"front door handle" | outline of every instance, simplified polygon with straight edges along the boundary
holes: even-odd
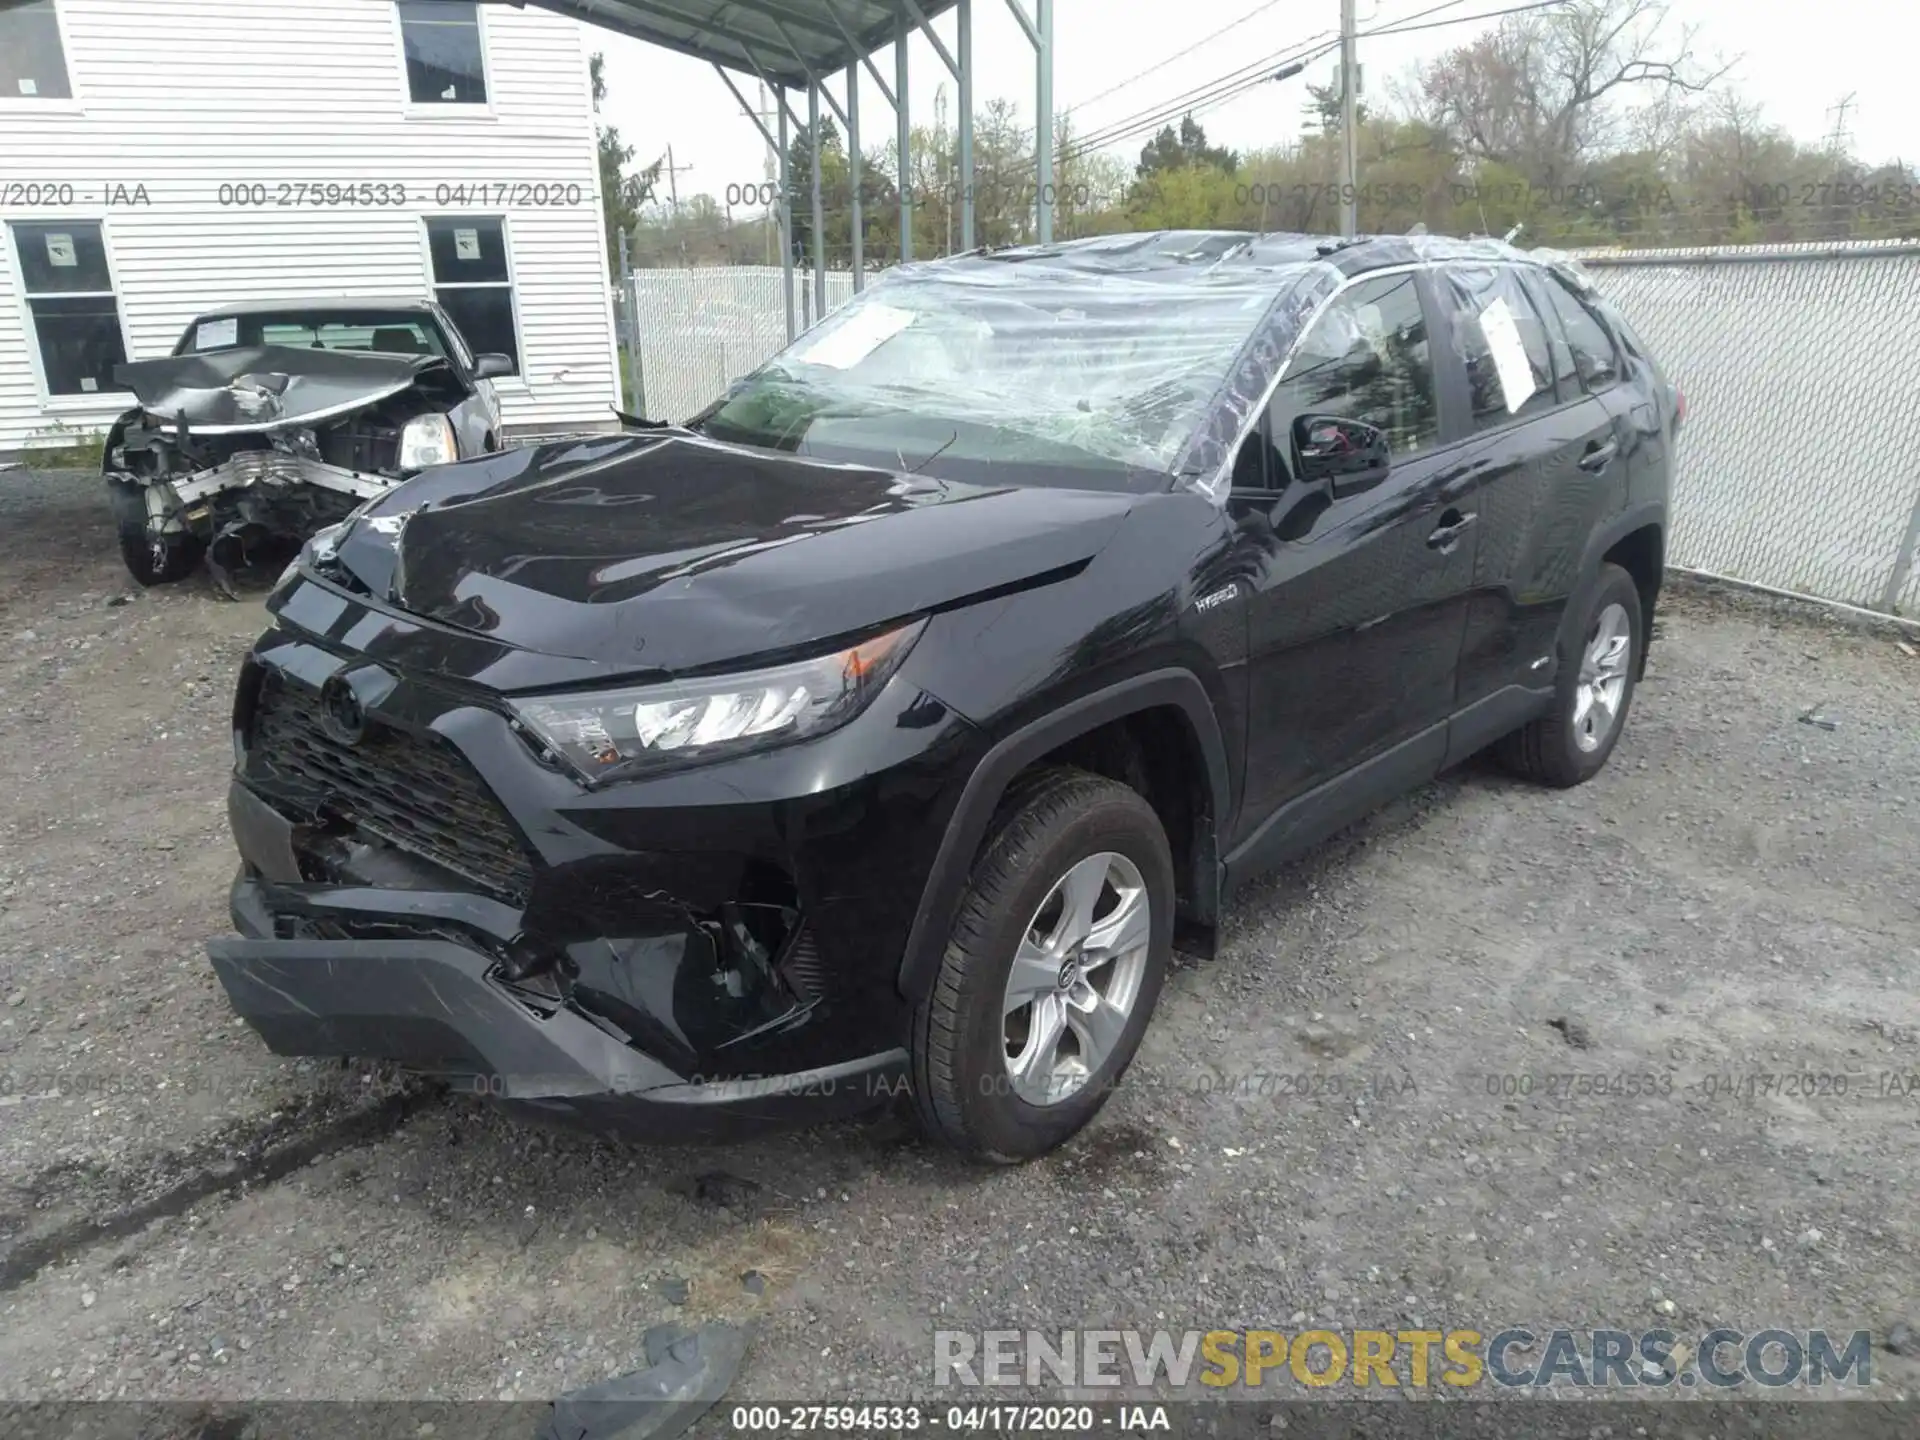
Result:
[[[1477,522],[1477,512],[1463,514],[1456,510],[1450,509],[1441,516],[1442,524],[1428,537],[1427,546],[1442,553],[1450,553],[1462,534]]]
[[[1586,452],[1577,464],[1584,471],[1595,473],[1603,471],[1618,453],[1620,448],[1618,440],[1609,440],[1605,442],[1591,442]]]

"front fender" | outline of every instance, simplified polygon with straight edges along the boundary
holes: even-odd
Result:
[[[1003,736],[987,750],[966,780],[922,891],[901,963],[898,989],[912,1003],[928,993],[936,974],[972,864],[1010,781],[1033,761],[1084,734],[1123,717],[1161,707],[1176,707],[1190,726],[1202,757],[1211,801],[1206,824],[1214,828],[1230,813],[1231,789],[1226,748],[1219,720],[1205,686],[1190,670],[1166,668],[1137,675],[1083,695]],[[1209,873],[1195,878],[1202,909],[1209,920],[1217,905],[1218,872],[1216,840],[1210,832],[1195,837],[1196,863]]]

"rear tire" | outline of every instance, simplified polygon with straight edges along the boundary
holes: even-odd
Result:
[[[130,574],[143,587],[178,582],[192,573],[204,555],[205,543],[190,534],[157,535],[151,531],[144,487],[110,478],[107,483],[122,557]]]
[[[1161,989],[1171,953],[1175,888],[1171,852],[1163,827],[1150,805],[1127,785],[1074,768],[1040,772],[1008,801],[973,867],[938,974],[913,1018],[911,1049],[914,1102],[926,1133],[971,1158],[1006,1165],[1033,1159],[1065,1143],[1097,1114],[1135,1054]]]
[[[1626,724],[1640,665],[1643,634],[1640,595],[1632,576],[1620,566],[1603,563],[1583,616],[1572,653],[1562,656],[1553,709],[1500,741],[1495,752],[1507,767],[1524,778],[1558,788],[1568,788],[1585,782],[1604,768]]]

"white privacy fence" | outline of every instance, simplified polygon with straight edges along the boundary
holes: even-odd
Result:
[[[1907,616],[1920,612],[1920,333],[1920,243],[1867,243],[1583,255],[1602,289],[1626,314],[1687,397],[1689,413],[1679,451],[1670,565]],[[685,420],[785,344],[787,327],[777,266],[636,271],[632,281],[645,408],[653,419]],[[812,276],[796,272],[794,314],[801,329],[812,320]],[[828,310],[852,296],[851,275],[828,275]]]
[[[649,419],[684,421],[720,395],[729,383],[758,366],[788,343],[779,266],[640,270],[632,273],[631,314],[637,319],[641,390]],[[814,320],[812,274],[798,271],[793,275],[795,330],[803,330]],[[829,312],[853,295],[850,272],[827,273],[827,308]]]
[[[1583,255],[1601,290],[1622,310],[1687,397],[1688,416],[1680,443],[1669,564],[1895,614],[1920,613],[1920,580],[1913,561],[1920,534],[1920,243],[1866,243]]]

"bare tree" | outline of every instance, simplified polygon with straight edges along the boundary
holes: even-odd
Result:
[[[1694,29],[1683,26],[1675,36],[1666,35],[1669,10],[1664,0],[1574,0],[1563,8],[1511,17],[1490,33],[1441,57],[1421,71],[1420,88],[1424,118],[1451,137],[1466,156],[1513,165],[1535,180],[1550,182],[1564,178],[1587,155],[1612,144],[1622,123],[1618,100],[1629,91],[1702,93],[1727,72],[1725,66],[1709,70],[1692,60]]]

